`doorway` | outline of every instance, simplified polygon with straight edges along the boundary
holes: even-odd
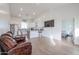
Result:
[[[71,19],[66,19],[62,20],[62,32],[61,37],[62,35],[62,40],[69,43],[74,44],[73,40],[74,42],[74,35],[73,37],[74,31],[74,19],[73,18]]]

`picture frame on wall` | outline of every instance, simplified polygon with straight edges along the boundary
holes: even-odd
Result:
[[[44,23],[44,27],[54,27],[54,18],[53,20],[45,21]]]

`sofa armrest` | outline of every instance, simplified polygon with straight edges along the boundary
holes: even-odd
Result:
[[[30,42],[25,42],[20,44],[19,44],[15,47],[7,52],[9,53],[7,54],[14,55],[12,54],[17,55],[30,55],[32,52],[32,46]]]
[[[15,39],[17,43],[25,42],[25,40],[26,42],[25,37],[16,37],[13,39]]]

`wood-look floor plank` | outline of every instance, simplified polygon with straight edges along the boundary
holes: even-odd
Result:
[[[32,42],[32,55],[73,55],[71,54],[75,55],[73,54],[79,54],[79,47],[78,46],[74,46],[72,43],[64,41],[54,40],[53,39],[51,40],[52,39],[41,37],[43,38],[34,38],[29,40]]]

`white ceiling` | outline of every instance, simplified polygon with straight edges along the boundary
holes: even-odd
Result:
[[[21,18],[33,20],[37,18],[43,14],[50,11],[52,8],[52,10],[58,8],[59,8],[63,6],[68,4],[64,3],[11,3],[9,4],[10,6],[11,16],[16,17],[20,17]]]

